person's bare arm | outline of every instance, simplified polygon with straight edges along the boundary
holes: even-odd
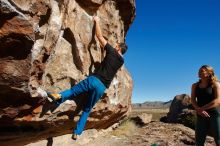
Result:
[[[214,89],[213,87],[214,91],[215,99],[209,103],[203,106],[202,108],[206,110],[209,109],[214,108],[220,106],[220,83],[216,82],[214,85]]]
[[[196,83],[195,82],[192,86],[191,91],[191,102],[193,106],[195,109],[199,108],[198,104],[197,106],[195,91],[196,87]]]
[[[93,17],[95,24],[95,32],[98,39],[100,43],[102,48],[104,48],[107,43],[107,40],[103,37],[99,22],[99,18],[96,16]]]

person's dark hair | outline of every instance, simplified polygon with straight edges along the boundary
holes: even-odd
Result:
[[[128,48],[126,44],[124,43],[118,43],[120,48],[121,48],[121,53],[124,54],[125,54]]]

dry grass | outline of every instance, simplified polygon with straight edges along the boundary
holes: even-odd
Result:
[[[138,128],[136,124],[135,126],[135,123],[132,121],[128,119],[129,120],[126,120],[123,122],[122,123],[117,129],[111,132],[112,135],[119,137],[124,137],[131,136],[136,130]]]
[[[139,126],[134,123],[134,121],[130,120],[131,118],[141,114],[143,113],[152,114],[153,118],[152,116],[152,121],[159,121],[161,117],[166,115],[168,113],[169,109],[145,109],[141,108],[143,109],[133,109],[131,115],[130,114],[129,118],[122,122],[118,128],[111,132],[111,136],[112,135],[119,137],[127,137],[133,135]]]
[[[132,112],[130,116],[133,117],[134,117],[143,113],[152,114],[153,118],[152,116],[152,121],[159,121],[161,117],[166,116],[169,110],[168,108],[166,109],[155,109],[141,108],[135,108],[131,110],[133,111]]]

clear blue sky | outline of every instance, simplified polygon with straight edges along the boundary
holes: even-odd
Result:
[[[220,0],[136,0],[136,17],[128,32],[126,39],[129,49],[125,56],[125,64],[133,79],[134,85],[132,99],[132,103],[141,103],[145,101],[167,101],[172,99],[176,95],[185,93],[190,95],[191,89],[191,85],[198,80],[197,72],[201,65],[206,64],[210,65],[214,67],[216,75],[220,78]]]

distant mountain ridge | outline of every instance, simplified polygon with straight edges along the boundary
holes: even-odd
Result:
[[[136,103],[132,104],[132,108],[169,108],[172,102],[172,100],[166,102],[160,101],[147,101],[143,103]]]

